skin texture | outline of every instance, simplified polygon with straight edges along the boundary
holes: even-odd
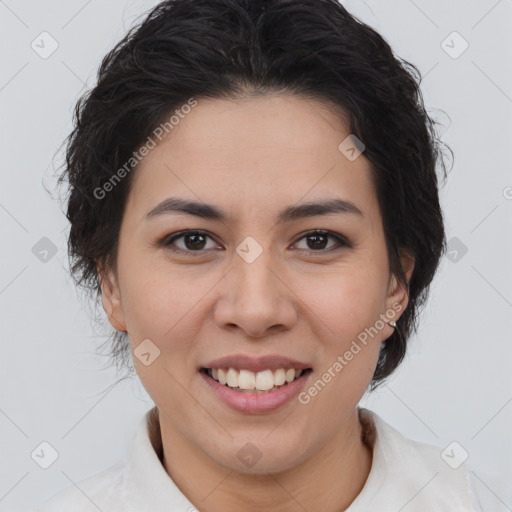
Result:
[[[144,339],[149,339],[160,349],[160,356],[148,367],[133,357],[138,376],[159,410],[165,469],[194,505],[207,512],[278,510],[286,512],[301,509],[337,512],[348,507],[363,487],[371,468],[372,452],[361,440],[361,428],[356,407],[371,381],[382,341],[394,332],[388,324],[307,404],[292,400],[273,412],[244,415],[225,406],[207,387],[197,369],[210,360],[236,353],[254,355],[278,354],[307,362],[312,368],[305,390],[323,374],[365,329],[373,325],[389,309],[407,307],[407,292],[389,272],[383,228],[369,161],[363,155],[351,162],[337,148],[349,134],[340,112],[317,101],[290,95],[273,94],[238,100],[203,99],[158,146],[148,154],[137,169],[121,226],[117,270],[102,273],[103,305],[112,327],[128,332],[132,353]],[[363,212],[363,217],[339,214],[312,217],[275,225],[273,216],[284,207],[329,198],[352,200]],[[212,204],[228,212],[229,222],[202,219],[182,214],[169,214],[144,221],[145,214],[170,195]],[[176,254],[159,242],[175,232],[197,228],[209,232],[196,255]],[[237,247],[248,236],[255,238],[264,252],[250,264],[236,253]],[[339,246],[334,237],[319,245],[304,236],[314,229],[325,229],[346,237],[353,247]],[[247,442],[253,443],[263,456],[249,469],[236,455]],[[180,238],[172,246],[195,251],[194,239]],[[402,260],[409,278],[415,262]]]

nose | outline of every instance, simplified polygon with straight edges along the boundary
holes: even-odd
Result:
[[[293,291],[293,284],[282,266],[277,264],[272,258],[269,250],[264,250],[258,258],[250,264],[236,254],[233,263],[233,267],[219,285],[220,296],[216,305],[214,317],[217,324],[220,328],[233,330],[240,329],[250,338],[263,338],[273,334],[291,329],[297,320],[297,298]]]

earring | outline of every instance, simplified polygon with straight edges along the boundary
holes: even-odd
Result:
[[[392,320],[388,322],[389,324],[390,325],[395,328],[396,328],[396,321]]]

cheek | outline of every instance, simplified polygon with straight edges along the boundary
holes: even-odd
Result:
[[[192,359],[194,345],[202,324],[200,317],[201,309],[197,305],[205,292],[200,284],[190,285],[195,281],[173,270],[171,275],[170,266],[152,266],[148,264],[138,266],[138,270],[125,266],[123,278],[123,306],[128,330],[130,346],[137,373],[147,392],[158,406],[176,415],[188,403],[183,393],[183,386],[188,387],[193,374],[194,363]],[[137,358],[138,348],[142,341],[147,339],[151,340],[160,351],[149,366]]]
[[[180,394],[180,388],[167,372],[171,372],[173,377],[185,385],[194,375],[196,346],[201,338],[200,334],[205,322],[207,295],[217,281],[211,275],[201,278],[171,269],[169,265],[156,267],[147,265],[137,272],[125,275],[123,305],[128,332],[130,346],[139,376],[152,397],[160,397],[164,399],[173,389],[176,394]],[[158,347],[159,356],[151,366],[147,367],[137,361],[137,348],[142,341],[148,339]],[[162,393],[160,384],[165,382],[166,393]]]
[[[374,325],[380,313],[384,313],[385,303],[385,279],[376,272],[372,272],[367,268],[348,267],[342,270],[330,274],[301,281],[301,299],[317,317],[316,323],[321,323],[321,329],[326,335],[326,340],[334,336],[337,341],[355,337],[366,328]]]
[[[170,334],[174,330],[179,330],[181,322],[185,317],[194,316],[193,306],[198,302],[205,293],[207,283],[204,283],[176,267],[172,267],[168,262],[158,263],[134,255],[131,259],[125,258],[124,265],[119,264],[120,279],[123,284],[122,291],[123,308],[127,323],[133,333],[137,332],[147,337],[151,334],[158,338],[162,338],[166,333]]]

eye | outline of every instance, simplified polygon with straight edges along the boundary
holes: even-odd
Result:
[[[329,252],[336,249],[336,245],[326,250],[326,244],[329,238],[336,240],[337,244],[337,247],[344,246],[351,246],[345,238],[341,236],[325,230],[315,230],[308,233],[299,239],[299,241],[305,239],[308,246],[305,250],[312,252]]]
[[[213,240],[206,232],[198,230],[192,230],[175,234],[163,242],[164,246],[172,251],[186,254],[197,255],[196,253],[204,252],[200,249],[204,249],[206,244],[205,240],[209,238]],[[177,247],[172,245],[179,239],[183,239],[185,247],[183,248]]]

